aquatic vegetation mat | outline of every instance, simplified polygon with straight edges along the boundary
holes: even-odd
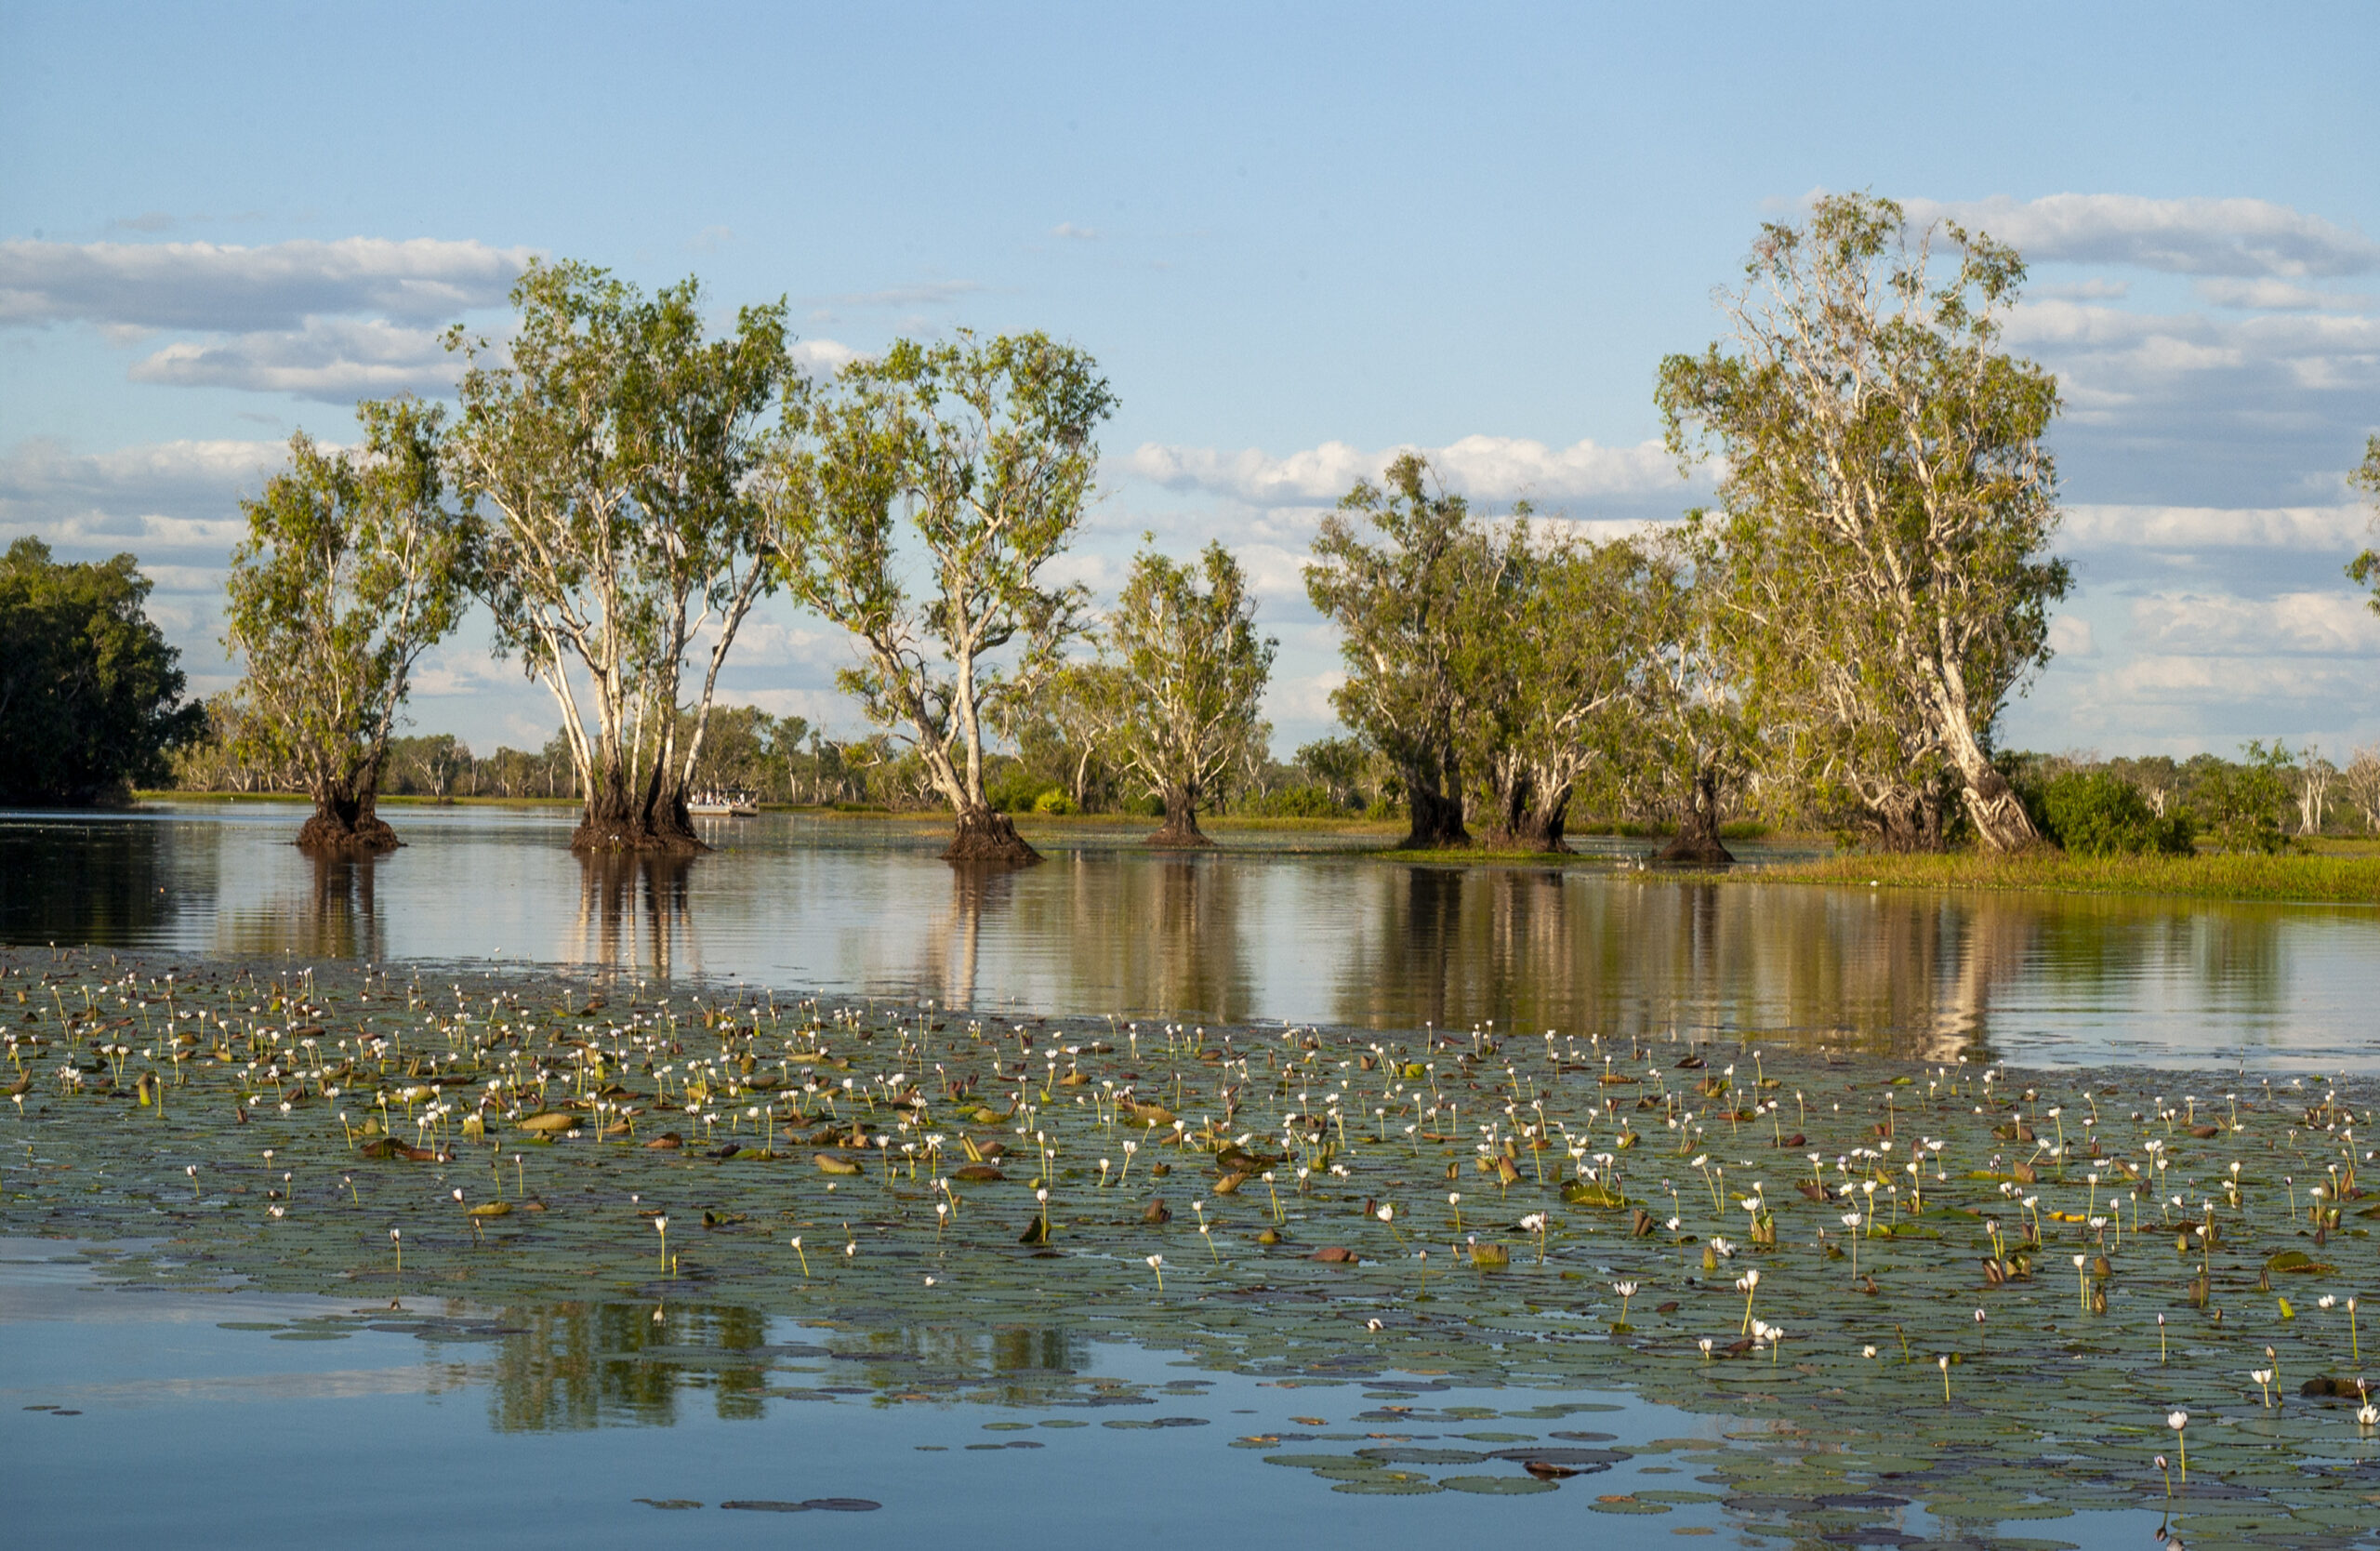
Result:
[[[1573,1494],[1602,1514],[1703,1517],[1796,1545],[1902,1544],[1908,1512],[1929,1515],[1932,1542],[2046,1545],[2077,1511],[2165,1512],[2177,1531],[2251,1545],[2370,1544],[2380,1512],[2380,1421],[2362,1357],[2380,1198],[2360,1185],[2370,1098],[2314,1074],[2024,1073],[1976,1059],[1924,1068],[1740,1038],[1606,1039],[1597,1031],[1420,1030],[1397,1039],[1322,1029],[973,1017],[929,1006],[651,993],[628,978],[191,963],[15,949],[0,956],[11,1097],[0,1232],[137,1244],[94,1259],[120,1286],[334,1292],[355,1313],[279,1324],[259,1338],[335,1341],[364,1328],[483,1347],[498,1368],[496,1425],[529,1428],[663,1419],[691,1387],[732,1415],[800,1399],[981,1400],[1078,1411],[1111,1428],[1198,1426],[1163,1405],[1199,1387],[1084,1376],[1083,1342],[1129,1340],[1314,1394],[1300,1428],[1229,1440],[1343,1493]],[[1735,1421],[1726,1438],[1618,1445],[1576,1393],[1618,1391]],[[747,1512],[851,1508],[823,1497],[719,1504]],[[1037,1447],[1023,1422],[967,1448]],[[1485,1386],[1511,1398],[1502,1408],[1433,1402]],[[813,1341],[771,1342],[771,1315],[803,1321]]]

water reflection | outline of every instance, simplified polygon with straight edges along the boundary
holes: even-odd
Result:
[[[665,978],[676,972],[694,941],[687,877],[694,858],[666,855],[575,855],[580,876],[573,959],[579,962],[610,968],[648,971]],[[699,971],[699,958],[683,967]]]
[[[2203,1062],[2288,1053],[2330,1065],[2380,1065],[2363,1032],[2380,998],[2380,915],[2368,909],[2013,894],[1935,895],[1666,877],[1623,869],[1395,866],[1329,851],[1286,854],[1271,835],[1234,835],[1227,849],[1192,856],[1147,852],[1138,829],[1072,827],[1033,836],[1052,859],[1028,871],[955,869],[936,857],[941,831],[926,825],[773,815],[721,828],[705,857],[574,857],[566,812],[418,808],[402,815],[406,848],[382,859],[317,863],[287,844],[297,815],[280,805],[190,805],[133,816],[0,815],[0,935],[17,943],[81,942],[184,952],[413,960],[501,958],[595,965],[661,978],[700,974],[835,994],[931,998],[949,1007],[1233,1023],[1277,1019],[1372,1027],[1639,1032],[1695,1027],[1917,1056]]]
[[[0,815],[0,939],[15,943],[132,943],[172,930],[192,880],[184,875],[202,867],[204,846],[161,847],[151,829],[100,815],[13,812]]]
[[[492,1426],[505,1432],[580,1430],[616,1425],[668,1426],[679,1423],[690,1397],[707,1395],[710,1412],[721,1421],[760,1420],[770,1399],[933,1393],[999,1404],[1047,1403],[1091,1364],[1090,1342],[1078,1332],[1055,1328],[902,1328],[839,1337],[834,1346],[772,1339],[770,1317],[745,1307],[644,1301],[537,1304],[505,1308],[498,1317],[499,1343],[485,1372]]]

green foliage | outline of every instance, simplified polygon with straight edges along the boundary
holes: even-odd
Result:
[[[1393,461],[1381,486],[1360,482],[1323,523],[1303,577],[1313,606],[1340,626],[1346,679],[1330,696],[1340,718],[1394,766],[1411,808],[1410,847],[1469,843],[1462,813],[1463,775],[1461,732],[1474,705],[1461,660],[1482,616],[1492,609],[1495,556],[1462,497],[1433,489],[1427,461],[1408,453]]]
[[[2268,749],[2258,739],[2242,745],[2243,760],[2238,763],[2212,762],[2191,791],[2189,801],[2215,849],[2226,852],[2276,854],[2290,848],[2284,824],[2294,801],[2287,773],[2294,768],[2294,759],[2279,740]]]
[[[699,285],[692,278],[652,298],[596,267],[567,261],[532,264],[511,292],[520,323],[502,351],[454,330],[448,345],[471,356],[458,392],[463,410],[449,444],[457,480],[488,519],[481,590],[494,615],[496,640],[554,695],[587,805],[589,844],[635,846],[655,836],[691,839],[673,814],[699,751],[678,738],[681,675],[700,636],[707,644],[707,665],[693,704],[698,739],[715,690],[718,670],[753,602],[775,583],[774,534],[760,464],[778,435],[765,421],[793,376],[782,305],[741,309],[732,333],[707,338]]]
[[[472,517],[445,501],[440,468],[443,411],[400,399],[358,405],[365,441],[361,455],[321,448],[301,431],[291,438],[289,468],[271,478],[259,498],[242,503],[248,533],[232,553],[226,604],[227,643],[246,665],[237,695],[236,754],[245,761],[284,775],[347,827],[368,817],[415,662],[454,629],[465,605],[475,544]],[[452,774],[433,783],[443,796]]]
[[[986,781],[985,794],[989,806],[999,812],[1012,814],[1034,812],[1045,796],[1065,796],[1063,785],[1051,777],[1038,774],[1012,759],[999,759],[990,764]]]
[[[1038,814],[1051,815],[1067,815],[1078,812],[1078,806],[1070,796],[1061,789],[1053,788],[1041,793],[1033,801],[1032,811]]]
[[[2368,437],[2363,461],[2349,476],[2350,484],[2362,490],[2367,497],[2374,503],[2374,525],[2380,528],[2380,432]],[[2380,613],[2380,549],[2365,549],[2347,565],[2347,576],[2360,584],[2368,584],[2373,591],[2370,605],[2375,613]]]
[[[2192,854],[2196,825],[2192,816],[2183,812],[2161,818],[2135,784],[2107,771],[2059,772],[2026,793],[2029,804],[2043,833],[2069,854],[2082,856],[2154,855],[2185,855]]]
[[[1089,354],[1036,332],[980,341],[964,330],[944,345],[896,342],[881,358],[852,364],[806,410],[803,425],[814,443],[787,446],[772,471],[782,578],[803,604],[859,638],[866,662],[837,679],[873,720],[909,743],[933,787],[961,816],[995,804],[985,784],[989,732],[1055,670],[1059,649],[1080,631],[1087,595],[1079,586],[1048,582],[1043,570],[1069,546],[1080,524],[1098,464],[1092,431],[1112,413],[1116,401]],[[910,592],[916,577],[926,578],[922,596]],[[905,555],[905,531],[919,552]]]
[[[1144,550],[1138,557],[1103,634],[1100,662],[1069,676],[1068,697],[1090,705],[1104,725],[1099,743],[1112,763],[1166,800],[1170,821],[1196,834],[1198,807],[1210,802],[1229,771],[1264,760],[1269,730],[1260,708],[1278,643],[1256,634],[1253,602],[1238,563],[1222,544],[1210,542],[1195,566]]]
[[[1939,842],[1929,796],[1945,772],[1956,776],[1975,827],[1994,848],[2019,848],[2034,837],[2024,809],[1990,761],[1989,736],[2004,704],[2047,659],[2048,605],[2068,590],[2068,569],[2045,551],[2060,516],[2044,431],[2060,404],[2052,375],[2000,349],[2003,322],[2025,272],[2016,252],[1982,234],[1944,227],[1958,267],[1945,283],[1928,274],[1932,232],[1912,240],[1897,204],[1857,193],[1820,198],[1805,225],[1768,224],[1754,245],[1744,289],[1726,298],[1736,338],[1662,363],[1659,398],[1670,447],[1689,466],[1714,452],[1726,460],[1712,537],[1732,592],[1732,670],[1763,737],[1764,776],[1819,805],[1855,809],[1889,847]]]
[[[1295,785],[1282,788],[1241,802],[1236,811],[1249,815],[1274,817],[1325,819],[1347,817],[1350,805],[1341,801],[1329,789],[1313,785]]]
[[[167,751],[205,731],[204,709],[180,701],[185,683],[175,650],[144,613],[152,585],[128,553],[100,563],[59,563],[44,542],[29,536],[16,540],[0,560],[0,802],[84,804],[103,801],[164,776]]]

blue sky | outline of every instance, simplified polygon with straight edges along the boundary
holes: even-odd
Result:
[[[1283,649],[1272,706],[1280,752],[1325,730],[1335,646],[1299,590],[1297,565],[1321,510],[1399,446],[1433,449],[1454,484],[1493,509],[1521,496],[1605,529],[1673,516],[1698,494],[1651,446],[1655,364],[1718,333],[1710,290],[1733,277],[1754,230],[1823,189],[1868,188],[1984,225],[2033,260],[2033,285],[2010,337],[2062,376],[2069,410],[2056,431],[2079,590],[2061,614],[2058,657],[2004,722],[2010,744],[2176,753],[2273,735],[2337,750],[2380,740],[2380,626],[2339,573],[2367,529],[2341,478],[2380,420],[2380,7],[1754,6],[1017,7],[585,5],[0,7],[0,537],[35,531],[73,557],[132,550],[159,579],[156,605],[202,689],[228,683],[213,605],[238,515],[295,428],[342,440],[358,394],[442,391],[451,368],[431,338],[451,318],[499,325],[503,290],[524,254],[580,257],[654,286],[696,272],[719,305],[787,296],[812,360],[827,365],[906,333],[1047,327],[1096,353],[1123,402],[1104,438],[1104,493],[1076,572],[1111,588],[1142,530],[1182,550],[1221,536],[1248,559]],[[471,633],[425,672],[414,719],[483,747],[542,742],[554,712]],[[728,694],[857,731],[828,686],[848,648],[780,603],[756,621]]]

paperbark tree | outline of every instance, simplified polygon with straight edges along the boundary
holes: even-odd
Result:
[[[2320,755],[2318,745],[2308,742],[2298,751],[2295,799],[2299,812],[2299,835],[2311,838],[2320,834],[2327,812],[2329,789],[2341,774],[2336,766]]]
[[[597,268],[567,261],[532,264],[511,292],[521,323],[503,357],[456,331],[448,345],[470,354],[452,444],[457,478],[490,518],[482,590],[495,616],[497,643],[554,695],[585,803],[574,850],[698,852],[685,802],[721,668],[749,609],[775,580],[753,475],[777,431],[766,418],[792,377],[782,304],[741,309],[733,333],[707,339],[694,279],[650,297]],[[682,672],[695,651],[706,658],[687,739],[679,736]]]
[[[2340,776],[2340,783],[2349,798],[2360,811],[2367,833],[2380,836],[2380,746],[2358,749]]]
[[[1525,505],[1492,543],[1496,552],[1486,572],[1494,590],[1471,597],[1463,608],[1454,674],[1472,708],[1463,735],[1488,801],[1486,843],[1498,850],[1564,852],[1567,812],[1578,784],[1612,753],[1616,716],[1640,667],[1646,638],[1630,604],[1641,558],[1629,545],[1583,542],[1567,535],[1539,539]]]
[[[1347,679],[1330,696],[1341,720],[1390,760],[1405,787],[1410,813],[1408,850],[1471,845],[1464,819],[1461,726],[1474,707],[1460,672],[1472,611],[1494,592],[1495,554],[1461,497],[1431,489],[1427,460],[1408,453],[1390,464],[1382,486],[1360,481],[1324,521],[1303,574],[1309,596],[1317,610],[1339,624]],[[1358,520],[1378,537],[1374,545],[1364,542]]]
[[[1237,562],[1220,543],[1210,543],[1194,567],[1149,551],[1139,556],[1104,631],[1093,694],[1113,707],[1106,744],[1117,766],[1142,780],[1165,804],[1164,825],[1147,842],[1155,847],[1193,848],[1211,843],[1199,828],[1197,815],[1221,776],[1265,749],[1270,729],[1260,709],[1278,643],[1256,634],[1253,602]]]
[[[1085,590],[1043,577],[1078,533],[1097,470],[1096,427],[1113,412],[1115,399],[1089,354],[1037,332],[980,341],[964,330],[945,345],[897,343],[881,359],[845,367],[838,392],[817,403],[809,422],[815,442],[782,458],[772,482],[783,578],[803,604],[858,637],[866,661],[837,681],[879,724],[900,730],[956,818],[949,860],[1023,866],[1041,859],[989,802],[984,783],[987,736],[1008,704],[1055,672],[1062,645],[1081,631]]]
[[[376,854],[402,843],[375,809],[392,736],[420,656],[452,631],[465,608],[474,545],[474,520],[446,497],[440,471],[443,411],[409,400],[365,402],[357,410],[365,434],[360,455],[320,447],[302,432],[291,438],[289,468],[271,478],[259,498],[243,503],[248,536],[233,551],[227,592],[227,643],[245,662],[239,738],[243,762],[291,772],[315,804],[297,841],[300,848],[319,855]]]
[[[1939,228],[1958,258],[1954,274],[1938,285],[1928,272],[1935,230],[1912,235],[1894,202],[1854,194],[1821,198],[1805,225],[1768,224],[1754,245],[1744,288],[1725,297],[1734,337],[1702,354],[1664,360],[1659,395],[1669,444],[1686,464],[1723,455],[1721,537],[1728,575],[1742,583],[1732,603],[1757,629],[1759,650],[1747,695],[1758,718],[1818,789],[1854,792],[1889,843],[1923,843],[1930,828],[1929,796],[1947,767],[1984,845],[2005,852],[2040,842],[2019,799],[1992,762],[1989,737],[2003,705],[2046,662],[2048,605],[2067,591],[2068,569],[2044,551],[2059,521],[2054,464],[2042,438],[2059,404],[2052,375],[2000,349],[2002,325],[2025,272],[2015,250],[1950,223]]]
[[[1735,859],[1720,837],[1726,790],[1746,776],[1752,742],[1729,669],[1731,619],[1720,606],[1726,593],[1719,557],[1699,517],[1643,546],[1636,579],[1634,616],[1645,653],[1625,715],[1632,745],[1622,779],[1647,806],[1675,815],[1675,833],[1655,855],[1661,861],[1699,865],[1731,864]]]

